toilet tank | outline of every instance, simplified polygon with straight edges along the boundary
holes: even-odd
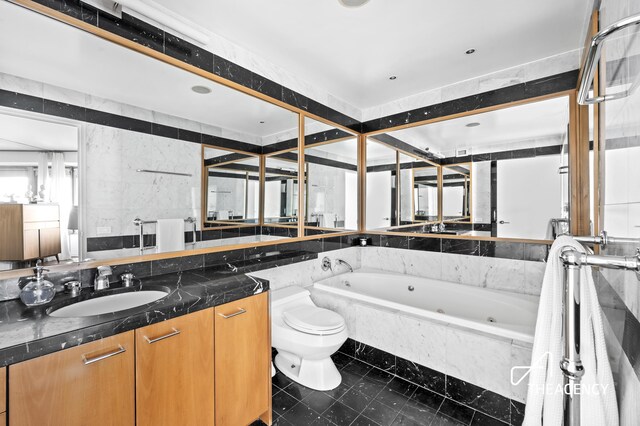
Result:
[[[302,302],[306,299],[310,301],[310,292],[302,287],[294,286],[290,286],[282,289],[271,291],[271,304],[272,308],[277,308],[298,300],[298,301]]]

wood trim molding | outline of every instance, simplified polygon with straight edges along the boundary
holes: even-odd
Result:
[[[590,235],[591,231],[590,227],[589,180],[589,125],[588,106],[577,105],[577,95],[575,91],[570,96],[569,154],[569,176],[570,198],[570,226],[572,235]]]

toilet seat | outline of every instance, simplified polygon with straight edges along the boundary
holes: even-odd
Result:
[[[309,306],[301,305],[287,310],[282,313],[282,318],[287,325],[294,329],[305,333],[317,335],[326,335],[340,333],[345,327],[345,322],[341,315],[330,310],[313,306]]]

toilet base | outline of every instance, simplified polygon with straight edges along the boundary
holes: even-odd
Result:
[[[339,386],[342,380],[341,375],[330,357],[316,360],[302,359],[294,354],[279,350],[275,358],[275,364],[280,371],[286,376],[292,380],[304,386],[315,390],[324,391],[331,390]]]

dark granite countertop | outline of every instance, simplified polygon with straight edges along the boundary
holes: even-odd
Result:
[[[76,300],[90,298],[95,295],[92,289],[86,287],[76,299],[65,293],[59,293],[52,302],[42,307],[28,308],[18,300],[0,302],[0,367],[26,360],[158,322],[229,302],[267,291],[269,287],[268,281],[252,277],[243,273],[255,268],[255,264],[233,265],[226,268],[216,267],[168,274],[150,277],[139,280],[134,288],[125,288],[114,286],[108,290],[100,291],[103,295],[142,289],[155,289],[162,288],[170,293],[167,296],[155,302],[124,311],[88,317],[60,318],[51,317],[46,313],[51,309],[71,303]]]

